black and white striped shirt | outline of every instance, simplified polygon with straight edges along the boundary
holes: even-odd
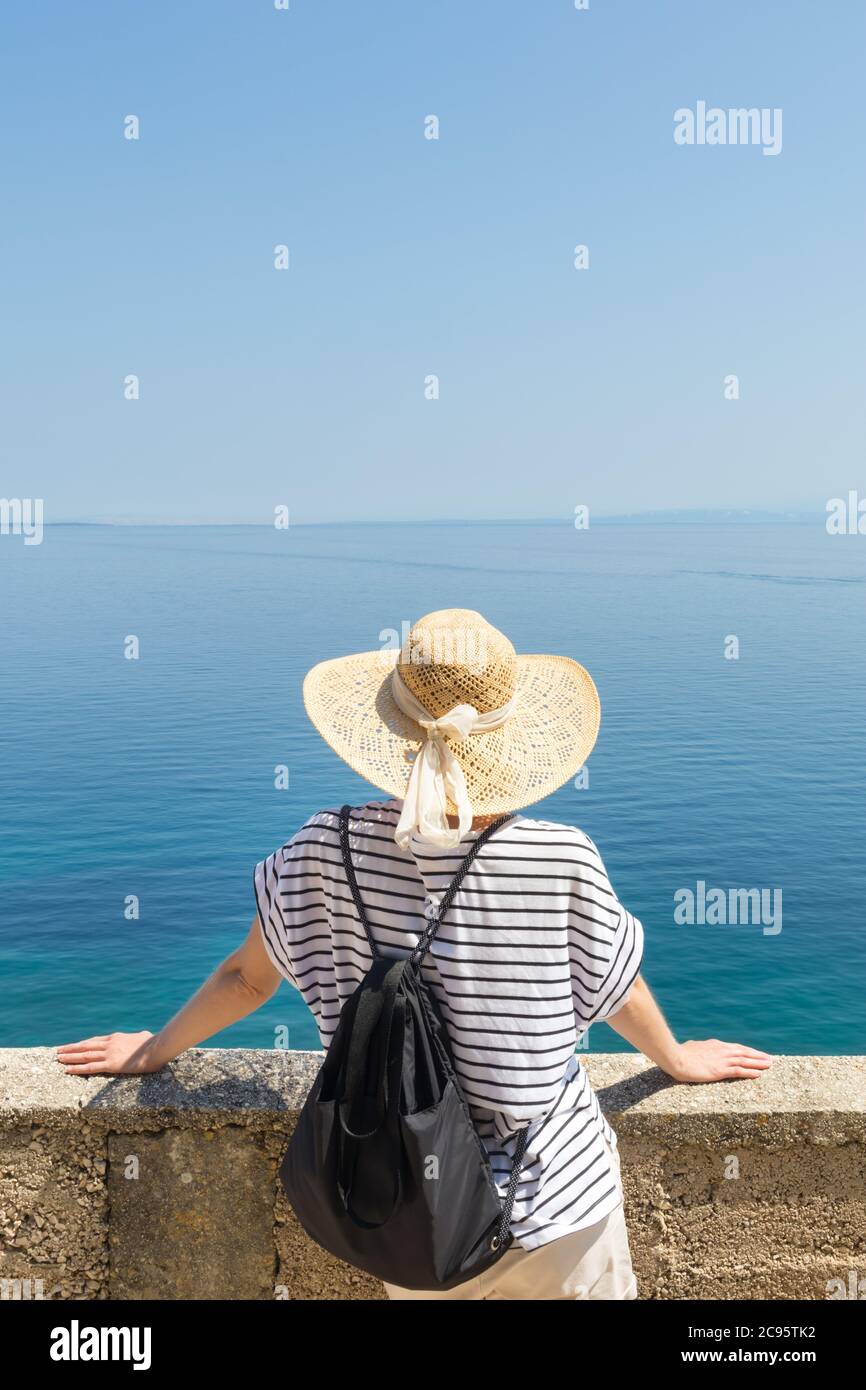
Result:
[[[530,1250],[600,1220],[623,1200],[611,1153],[617,1144],[575,1050],[590,1024],[612,1016],[623,1006],[638,973],[643,949],[643,926],[618,902],[595,844],[578,828],[516,814],[492,834],[474,861],[424,959],[423,970],[444,1015],[461,1083],[504,1197],[518,1129],[532,1123],[511,1226],[517,1244]],[[323,1049],[329,1046],[343,1005],[371,966],[371,953],[346,880],[339,847],[338,808],[314,814],[289,842],[255,867],[255,891],[264,944],[275,967],[297,988],[315,1016]],[[349,826],[353,863],[374,938],[385,957],[409,954],[425,924],[425,906],[436,905],[478,833],[470,831],[455,849],[438,849],[414,835],[406,852],[392,838],[402,802],[385,799],[352,810]]]

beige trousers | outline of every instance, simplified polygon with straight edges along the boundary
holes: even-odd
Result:
[[[598,1223],[550,1242],[534,1250],[512,1247],[488,1271],[446,1291],[411,1290],[385,1283],[390,1300],[625,1300],[637,1298],[637,1286],[632,1267],[623,1208],[622,1203]],[[619,1173],[619,1152],[615,1150],[615,1165]]]

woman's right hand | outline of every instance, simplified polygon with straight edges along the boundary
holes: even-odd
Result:
[[[75,1043],[60,1046],[56,1051],[56,1059],[64,1068],[66,1074],[92,1075],[97,1074],[122,1074],[139,1075],[159,1070],[159,1064],[154,1063],[152,1055],[146,1045],[155,1035],[147,1031],[135,1033],[116,1033],[95,1036]]]
[[[756,1079],[773,1064],[769,1054],[741,1044],[711,1039],[700,1041],[688,1041],[678,1045],[670,1066],[664,1068],[676,1081],[688,1083],[708,1083],[731,1079]]]

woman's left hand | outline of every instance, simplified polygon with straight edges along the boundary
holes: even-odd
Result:
[[[92,1037],[75,1043],[60,1046],[56,1051],[56,1060],[64,1067],[66,1074],[92,1075],[97,1074],[146,1074],[160,1069],[160,1064],[154,1062],[146,1045],[155,1036],[151,1032],[144,1031],[135,1033],[115,1033]]]

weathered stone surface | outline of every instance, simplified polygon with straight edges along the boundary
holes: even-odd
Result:
[[[0,1281],[30,1281],[29,1291],[13,1283],[0,1286],[0,1297],[27,1296],[36,1298],[79,1299],[101,1297],[106,1286],[108,1214],[104,1139],[84,1124],[73,1130],[59,1132],[27,1123],[23,1115],[19,1124],[0,1124]]]
[[[706,1086],[677,1085],[639,1055],[586,1057],[587,1069],[602,1105],[619,1138],[632,1255],[642,1298],[723,1299],[827,1298],[829,1280],[848,1280],[851,1269],[866,1276],[866,1057],[783,1057],[757,1081],[735,1081]]]
[[[191,1049],[159,1072],[141,1077],[68,1076],[57,1062],[51,1048],[0,1049],[0,1122],[25,1114],[29,1122],[76,1127],[76,1113],[84,1108],[95,1123],[98,1112],[105,1112],[113,1129],[124,1127],[134,1130],[141,1122],[158,1124],[160,1113],[191,1112],[182,1123],[204,1127],[222,1115],[237,1121],[238,1111],[243,1113],[242,1123],[250,1127],[270,1127],[275,1115],[297,1113],[321,1064],[323,1053],[230,1049]]]
[[[287,1205],[278,1181],[278,1162],[323,1054],[195,1048],[155,1075],[139,1078],[66,1076],[50,1048],[0,1050],[0,1279],[41,1281],[45,1298],[201,1298],[382,1299],[382,1284],[334,1260],[308,1240]],[[779,1057],[761,1079],[706,1086],[678,1086],[638,1054],[581,1055],[620,1142],[628,1223],[641,1298],[826,1298],[834,1280],[866,1279],[866,1057]],[[139,1178],[125,1177],[130,1154],[139,1159]]]
[[[132,1299],[273,1299],[275,1273],[273,1167],[262,1147],[241,1126],[229,1126],[218,1129],[167,1129],[159,1134],[109,1136],[108,1194],[110,1211],[109,1297]]]

